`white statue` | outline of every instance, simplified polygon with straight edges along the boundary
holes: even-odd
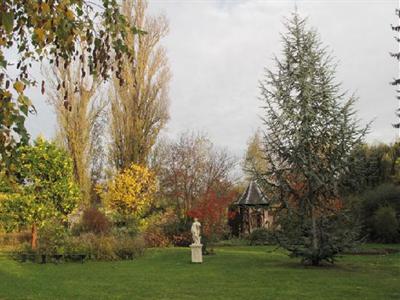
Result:
[[[191,231],[193,240],[193,244],[198,245],[200,245],[201,241],[200,231],[201,225],[197,218],[194,218],[194,221],[191,227]]]

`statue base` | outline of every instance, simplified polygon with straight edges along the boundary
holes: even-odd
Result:
[[[203,262],[202,255],[202,244],[192,244],[190,245],[191,251],[191,259],[192,263],[201,263]]]

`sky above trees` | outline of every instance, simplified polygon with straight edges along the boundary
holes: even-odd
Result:
[[[206,1],[150,0],[149,11],[155,14],[164,12],[170,23],[170,32],[163,41],[166,48],[173,77],[170,86],[170,119],[163,134],[175,138],[183,131],[190,129],[207,132],[214,143],[219,146],[228,148],[233,154],[242,157],[248,140],[261,123],[258,117],[261,113],[258,86],[264,72],[264,68],[273,68],[273,55],[280,56],[281,47],[280,34],[284,29],[282,22],[294,9],[296,1]],[[309,17],[309,24],[317,29],[324,44],[329,46],[333,56],[338,60],[337,79],[343,83],[343,89],[356,94],[359,98],[356,107],[363,124],[374,119],[370,134],[366,137],[369,142],[393,142],[398,132],[390,126],[397,121],[393,112],[397,106],[394,89],[389,83],[397,74],[397,64],[389,55],[390,51],[397,51],[397,46],[389,24],[397,22],[394,11],[398,4],[395,0],[364,1],[350,0],[345,1],[337,0],[302,1],[298,0],[297,4],[300,15]],[[55,116],[50,106],[45,103],[39,89],[28,91],[38,111],[38,116],[30,116],[27,126],[33,137],[41,133],[50,138],[54,135],[55,123]],[[34,78],[42,79],[38,69]]]

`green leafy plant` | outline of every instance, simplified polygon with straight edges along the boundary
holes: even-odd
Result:
[[[46,223],[46,225],[40,228],[38,234],[38,245],[37,252],[42,255],[63,255],[66,250],[66,246],[68,238],[68,234],[67,229],[63,225],[58,223],[55,219],[52,223]]]
[[[47,142],[42,138],[38,138],[35,142],[33,146],[27,146],[21,147],[18,151],[18,161],[19,161],[17,174],[19,179],[19,184],[16,188],[16,192],[0,202],[0,211],[1,219],[8,230],[29,226],[31,227],[32,234],[31,243],[33,250],[37,245],[37,231],[47,223],[56,218],[62,222],[67,222],[67,217],[76,207],[80,198],[80,194],[73,177],[72,163],[65,151],[59,148],[53,143]]]

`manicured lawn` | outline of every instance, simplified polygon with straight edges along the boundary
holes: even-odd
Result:
[[[0,258],[0,299],[244,299],[248,300],[259,299],[400,299],[400,254],[357,256],[351,255],[343,257],[335,266],[319,268],[301,266],[294,260],[289,259],[283,252],[272,247],[222,247],[217,249],[217,255],[205,257],[205,263],[201,265],[189,264],[190,250],[185,248],[155,249],[148,250],[144,257],[133,261],[109,262],[66,263],[58,265],[50,264],[43,265],[28,263],[19,263],[4,257]]]

